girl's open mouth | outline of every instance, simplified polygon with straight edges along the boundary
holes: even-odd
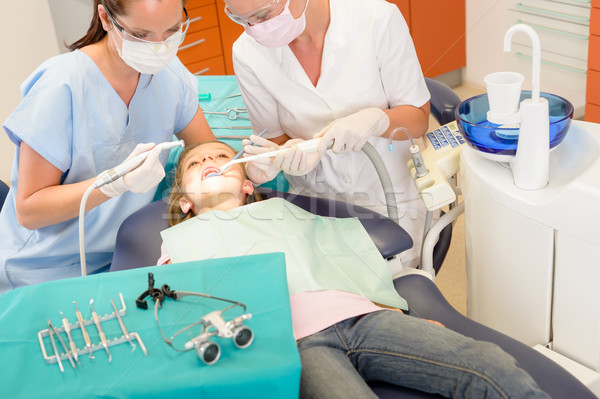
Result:
[[[201,177],[201,180],[205,180],[209,174],[213,173],[220,174],[220,169],[216,167],[210,166],[209,166],[204,169],[204,170]]]

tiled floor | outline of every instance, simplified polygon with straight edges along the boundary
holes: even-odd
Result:
[[[466,315],[466,280],[465,257],[464,222],[464,217],[462,214],[457,220],[453,228],[453,232],[451,245],[442,267],[436,278],[436,283],[450,304],[460,312]],[[453,89],[459,96],[463,100],[485,92],[485,88],[468,84],[464,84]],[[433,119],[430,125],[430,131],[438,125]]]

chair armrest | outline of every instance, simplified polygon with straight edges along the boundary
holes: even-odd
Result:
[[[455,114],[456,107],[462,102],[459,96],[449,87],[443,83],[430,78],[425,78],[426,83],[431,96],[430,104],[431,106],[431,113],[440,125],[444,125],[456,119]]]

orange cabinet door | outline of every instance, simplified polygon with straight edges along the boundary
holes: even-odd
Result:
[[[244,29],[241,25],[235,23],[224,13],[224,3],[222,0],[218,0],[217,5],[217,12],[219,21],[222,45],[226,73],[230,76],[234,74],[232,59],[232,48],[233,44],[242,33],[243,33]]]
[[[465,29],[466,20],[465,11],[465,0],[412,0],[410,4],[411,26],[411,32],[424,76],[433,77],[464,67],[466,63],[466,52]]]

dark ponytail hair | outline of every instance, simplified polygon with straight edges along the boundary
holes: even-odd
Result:
[[[67,46],[69,50],[73,51],[98,42],[105,37],[107,33],[104,29],[98,13],[98,4],[104,3],[109,12],[113,15],[122,15],[124,11],[124,1],[120,0],[94,0],[93,16],[86,34],[82,38]]]
[[[69,50],[73,51],[98,42],[105,37],[107,33],[104,29],[98,13],[98,5],[103,4],[110,14],[114,17],[125,14],[126,7],[128,0],[94,0],[94,5],[93,16],[87,32],[83,37],[71,44],[66,46]],[[186,4],[186,0],[181,0],[184,8]]]

